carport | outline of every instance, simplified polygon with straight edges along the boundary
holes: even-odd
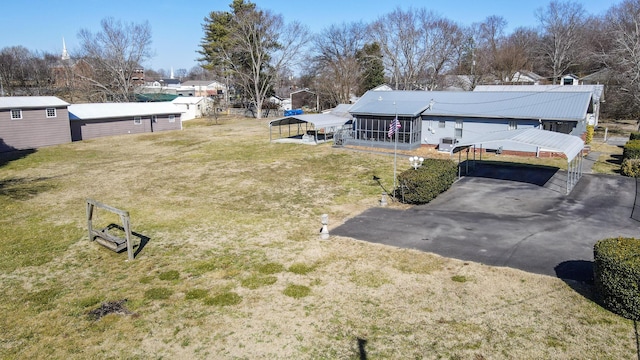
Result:
[[[325,141],[330,138],[351,119],[339,114],[330,112],[321,114],[310,114],[294,115],[271,121],[269,124],[269,136],[271,141],[282,139],[291,139],[300,140],[303,142],[312,142],[318,143],[320,137]],[[273,128],[277,128],[275,140]],[[313,140],[310,140],[311,136],[313,136]]]
[[[582,175],[583,156],[578,156],[584,148],[584,141],[575,136],[534,128],[513,130],[494,132],[482,135],[469,141],[462,143],[457,143],[451,151],[452,154],[456,149],[474,147],[474,161],[475,159],[475,150],[476,146],[480,145],[480,157],[482,153],[482,148],[485,144],[510,143],[529,145],[534,146],[540,151],[547,151],[563,153],[567,160],[567,170],[566,193],[569,194]],[[467,164],[469,159],[467,151]],[[459,155],[461,158],[461,151]]]

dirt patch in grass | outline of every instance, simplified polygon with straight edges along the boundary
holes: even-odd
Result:
[[[342,238],[319,239],[320,215],[329,213],[329,229],[379,203],[381,188],[372,175],[380,176],[382,185],[390,187],[393,174],[393,156],[331,147],[331,143],[315,146],[268,143],[268,120],[222,117],[219,125],[193,122],[182,131],[114,137],[51,147],[3,163],[0,180],[6,188],[26,186],[21,196],[0,195],[0,300],[1,358],[297,358],[358,358],[362,347],[370,358],[630,358],[636,355],[632,324],[602,309],[592,301],[588,286],[579,293],[558,279],[449,259],[425,253]],[[132,229],[150,239],[134,261],[87,240],[84,200],[89,197],[130,212]],[[99,322],[87,318],[87,311],[106,299],[127,299],[126,308],[139,316],[103,316]],[[95,221],[99,226],[120,220],[100,211]],[[393,201],[390,207],[408,208]],[[11,179],[38,179],[19,183]]]

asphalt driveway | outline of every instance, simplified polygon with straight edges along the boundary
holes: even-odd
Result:
[[[380,207],[370,209],[332,230],[330,234],[399,247],[418,249],[447,257],[477,262],[489,265],[511,267],[534,273],[581,281],[590,281],[592,277],[593,245],[600,239],[619,236],[640,238],[640,222],[631,218],[636,198],[636,179],[610,175],[584,174],[569,196],[552,183],[562,180],[563,172],[532,170],[510,167],[496,169],[463,178],[429,204],[402,210]]]

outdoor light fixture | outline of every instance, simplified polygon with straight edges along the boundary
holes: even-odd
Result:
[[[424,158],[416,156],[413,156],[409,158],[409,161],[412,167],[416,170],[423,164]]]

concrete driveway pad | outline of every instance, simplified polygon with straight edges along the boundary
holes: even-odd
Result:
[[[640,237],[639,222],[631,218],[636,196],[636,179],[609,175],[585,174],[569,195],[540,185],[540,179],[523,183],[522,179],[533,179],[541,174],[527,176],[522,168],[512,168],[505,171],[518,172],[512,176],[483,177],[471,176],[463,178],[429,204],[417,206],[404,210],[378,207],[370,209],[332,230],[330,234],[399,247],[417,249],[452,258],[477,262],[489,265],[511,267],[534,273],[581,281],[592,281],[593,246],[598,240],[610,237]],[[553,177],[545,173],[546,182],[553,182]],[[505,180],[504,177],[518,180]]]

